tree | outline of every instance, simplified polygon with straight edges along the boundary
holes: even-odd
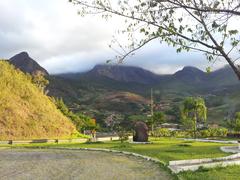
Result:
[[[160,124],[164,123],[166,120],[165,114],[162,112],[154,112],[153,116],[151,119],[150,117],[148,123],[150,124],[152,128],[152,133],[154,131],[154,127],[155,127]]]
[[[76,114],[69,110],[67,106],[64,102],[62,98],[52,98],[52,100],[58,109],[67,117],[72,120],[72,121],[76,127],[76,129],[80,132],[84,132],[84,130],[91,130],[91,131],[99,129],[99,128],[98,124],[97,124],[95,119],[92,119],[92,118],[81,113],[78,113]]]
[[[120,122],[120,123],[115,126],[115,130],[117,133],[122,144],[125,140],[128,140],[129,131],[133,130],[132,129],[132,123],[129,123],[129,120],[126,115]]]
[[[122,115],[113,113],[111,114],[105,119],[105,123],[106,125],[112,132],[116,130],[116,127],[118,127],[120,123],[124,118]]]
[[[207,115],[207,108],[206,108],[204,99],[198,97],[198,98],[189,97],[184,100],[182,109],[181,114],[182,121],[184,125],[187,125],[187,128],[191,128],[194,132],[194,136],[196,139],[197,126],[199,122],[203,122],[206,123]]]
[[[229,127],[233,129],[238,132],[240,132],[240,112],[238,112],[235,114],[235,118],[231,120],[228,121],[228,123]]]
[[[235,131],[240,132],[240,112],[237,112],[235,116],[234,129]]]
[[[78,13],[82,15],[91,14],[101,14],[103,18],[108,18],[114,15],[124,17],[127,27],[119,33],[126,33],[130,44],[125,46],[121,45],[117,39],[113,39],[113,43],[110,47],[117,44],[121,50],[116,57],[120,63],[129,56],[134,54],[134,52],[153,40],[157,39],[161,42],[165,42],[169,45],[175,47],[177,52],[186,51],[199,51],[205,54],[207,58],[211,63],[223,59],[229,64],[239,79],[240,79],[240,70],[238,60],[240,60],[239,33],[237,24],[240,17],[240,4],[239,0],[137,0],[133,1],[119,0],[69,0],[80,8]],[[210,71],[209,67],[206,71]]]

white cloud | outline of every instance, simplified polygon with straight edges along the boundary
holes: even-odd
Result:
[[[82,19],[77,13],[77,8],[66,0],[43,0],[39,1],[33,0],[9,0],[7,1],[0,1],[0,20],[1,24],[0,35],[0,56],[3,58],[8,58],[22,51],[26,51],[45,68],[51,73],[61,73],[75,71],[84,71],[92,67],[96,64],[105,62],[108,59],[113,57],[114,53],[108,47],[113,35],[123,24],[119,18],[115,18],[106,22],[106,21],[97,16],[88,16]],[[188,53],[177,54],[174,49],[164,45],[159,45],[159,43],[153,42],[138,52],[137,55],[127,60],[125,64],[140,66],[158,73],[171,73],[186,65],[190,65],[199,67],[205,69],[208,65],[205,57],[200,54]]]

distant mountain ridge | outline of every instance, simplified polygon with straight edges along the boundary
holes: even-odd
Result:
[[[39,72],[46,76],[50,74],[34,60],[29,56],[27,52],[22,52],[18,54],[17,54],[9,59],[10,63],[14,65],[17,68],[26,73],[32,74],[32,75],[37,73]]]
[[[122,65],[99,64],[89,71],[84,73],[70,73],[55,75],[55,77],[60,77],[65,79],[69,79],[75,81],[87,79],[87,80],[100,81],[107,81],[108,79],[113,81],[127,83],[135,83],[147,85],[162,84],[172,84],[177,83],[190,84],[188,85],[195,84],[209,86],[224,86],[235,85],[239,83],[237,78],[231,68],[227,66],[217,70],[210,73],[203,72],[203,71],[195,67],[187,66],[171,75],[162,75],[156,74],[150,71],[139,67]],[[49,75],[49,73],[34,60],[29,56],[27,52],[22,52],[10,58],[10,63],[21,70],[26,73],[35,74],[36,72],[40,72],[44,75]]]
[[[210,73],[207,73],[195,67],[187,66],[173,74],[167,75],[162,75],[156,74],[152,72],[139,67],[120,65],[96,65],[93,69],[85,73],[74,73],[60,74],[55,76],[60,76],[64,78],[74,80],[87,79],[91,79],[96,80],[102,77],[110,79],[115,81],[127,83],[136,83],[148,85],[158,84],[164,83],[166,84],[178,82],[178,83],[191,84],[203,84],[207,86],[216,86],[235,85],[239,83],[237,78],[231,68],[227,66],[217,70]]]
[[[136,82],[144,84],[150,84],[154,83],[158,81],[158,75],[155,74],[149,71],[139,67],[130,66],[116,65],[96,65],[93,69],[86,73],[88,75],[95,76],[95,77],[99,76],[103,76],[117,81],[128,82]]]

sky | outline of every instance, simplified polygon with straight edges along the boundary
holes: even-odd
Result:
[[[39,1],[33,0],[11,0],[3,1],[0,1],[0,21],[1,25],[0,30],[0,58],[7,59],[22,51],[26,51],[35,60],[52,74],[72,72],[81,72],[88,71],[96,65],[104,63],[109,59],[113,58],[116,54],[109,46],[118,29],[122,28],[124,20],[116,17],[107,21],[97,16],[93,16],[81,17],[77,12],[77,7],[65,0],[43,0]],[[171,74],[181,69],[185,66],[194,66],[203,70],[212,65],[208,63],[204,55],[194,52],[183,53],[177,54],[175,49],[170,47],[165,44],[161,44],[157,41],[154,41],[135,53],[137,54],[125,60],[124,64],[134,66],[138,66],[152,71],[159,74]],[[213,69],[223,66],[222,62],[214,64]]]

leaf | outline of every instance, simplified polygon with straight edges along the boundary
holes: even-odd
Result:
[[[207,67],[206,70],[207,73],[211,73],[211,67]]]

